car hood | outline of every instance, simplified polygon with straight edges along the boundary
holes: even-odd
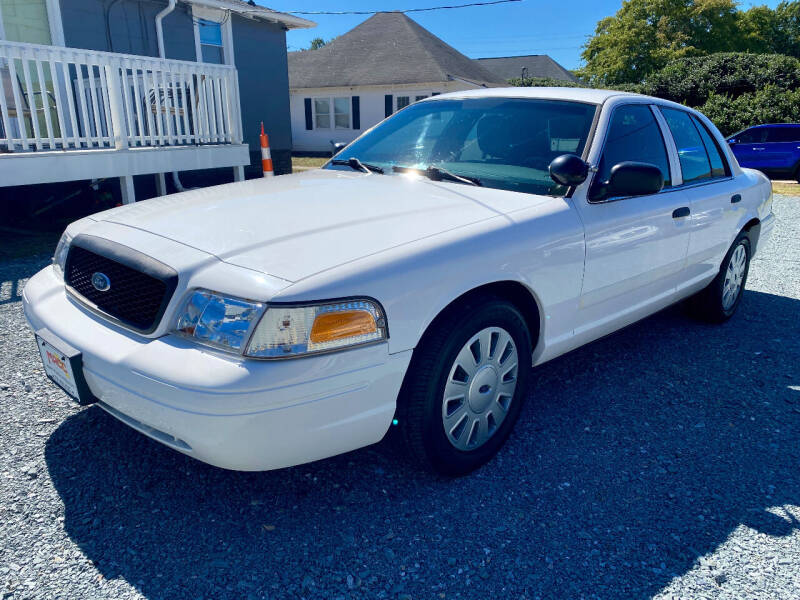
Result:
[[[520,201],[529,206],[536,197],[520,194],[510,195],[524,197],[510,203],[508,193],[453,184],[439,184],[415,177],[354,173],[332,170],[315,170],[303,174],[255,180],[195,190],[140,202],[101,213],[93,218],[147,231],[209,253],[226,262],[291,281],[296,281],[339,265],[391,248],[496,216],[519,206]]]

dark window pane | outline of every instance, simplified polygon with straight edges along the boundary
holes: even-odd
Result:
[[[711,166],[703,142],[697,129],[693,123],[689,114],[681,110],[662,108],[662,112],[671,132],[677,148],[683,176],[683,183],[690,183],[711,177]]]
[[[795,142],[800,141],[800,127],[772,127],[767,129],[767,133],[766,142]]]
[[[738,143],[761,143],[764,141],[766,134],[766,128],[759,127],[761,128],[752,128],[744,131],[734,137],[736,138]]]
[[[705,146],[711,164],[712,172],[712,177],[723,177],[729,174],[726,164],[716,140],[712,136],[703,123],[699,121],[696,117],[692,116],[692,119],[698,130]]]
[[[616,109],[613,114],[598,171],[597,182],[604,182],[608,180],[611,169],[620,162],[631,161],[650,163],[658,167],[663,174],[665,188],[671,184],[670,172],[667,154],[662,135],[649,105],[628,105]]]
[[[201,45],[203,62],[214,64],[224,64],[223,48],[221,47],[205,45]]]

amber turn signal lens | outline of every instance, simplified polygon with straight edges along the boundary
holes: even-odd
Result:
[[[377,325],[373,316],[367,311],[352,311],[332,312],[319,314],[314,321],[309,338],[310,342],[317,344],[377,332]]]

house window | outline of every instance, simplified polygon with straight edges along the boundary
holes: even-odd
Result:
[[[225,64],[224,48],[221,23],[216,22],[204,19],[197,19],[198,30],[202,59],[203,63]]]
[[[347,97],[337,97],[335,98],[315,98],[313,103],[314,109],[314,121],[315,129],[329,129],[333,126],[336,129],[351,129],[351,98]]]
[[[397,96],[396,101],[396,110],[400,110],[404,108],[410,104],[410,96]]]
[[[418,101],[422,100],[428,97],[429,96],[423,95],[417,95],[419,96],[415,96],[415,102]]]
[[[331,125],[330,120],[330,98],[318,98],[314,99],[315,121],[315,129],[330,129]]]

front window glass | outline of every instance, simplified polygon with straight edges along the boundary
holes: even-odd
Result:
[[[671,185],[668,157],[660,129],[650,107],[642,104],[620,106],[613,112],[597,175],[594,181],[600,184],[609,180],[611,169],[617,164],[628,161],[649,163],[658,167],[661,171],[664,178],[664,188]]]
[[[767,132],[766,128],[752,128],[754,129],[749,129],[734,135],[733,137],[737,140],[738,143],[760,143],[764,142]]]
[[[397,109],[398,111],[403,108],[409,105],[410,103],[410,97],[408,96],[398,96],[397,99]]]
[[[556,157],[565,153],[583,154],[597,105],[567,101],[506,98],[471,98],[440,100],[414,104],[384,122],[337,155],[337,159],[357,158],[363,162],[383,167],[389,173],[393,166],[420,168],[435,166],[455,174],[479,179],[483,187],[557,196],[565,195],[567,188],[556,184],[549,176],[548,165]],[[347,168],[328,165],[332,169]]]
[[[693,123],[689,114],[681,110],[662,108],[662,113],[669,127],[677,147],[684,183],[691,183],[712,177],[711,167],[705,146],[696,127]]]

